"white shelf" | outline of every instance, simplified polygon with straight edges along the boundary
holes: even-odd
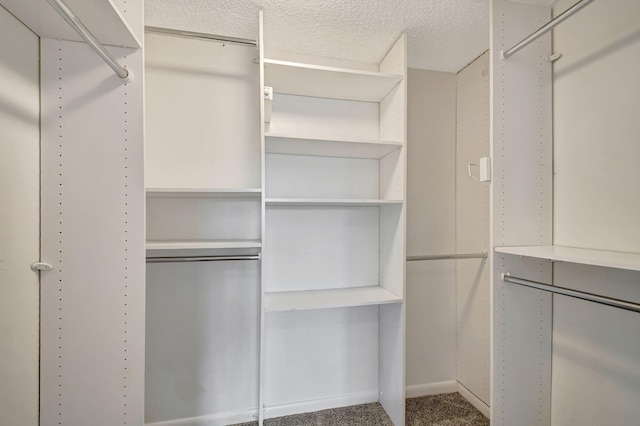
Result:
[[[375,286],[371,287],[364,287],[322,290],[279,292],[274,292],[266,293],[265,298],[265,310],[269,312],[303,310],[320,309],[374,305],[393,303],[401,303],[404,299],[380,287]]]
[[[269,206],[281,205],[288,206],[366,206],[364,207],[387,205],[399,205],[403,204],[403,200],[391,200],[369,199],[321,199],[275,198],[267,198],[265,203]]]
[[[346,139],[342,140],[338,139],[320,139],[269,133],[266,133],[266,153],[302,155],[370,159],[379,159],[400,148],[404,145],[401,141],[391,141]]]
[[[133,32],[121,13],[111,0],[65,0],[65,2],[97,39],[101,43],[105,45],[118,46],[137,49],[141,48],[141,44],[138,38]],[[84,41],[77,34],[49,4],[46,0],[2,0],[2,5],[40,37],[74,41]]]
[[[147,241],[146,246],[146,251],[185,250],[197,250],[220,249],[244,249],[261,248],[261,242],[256,240],[208,240],[160,241]]]
[[[637,271],[640,271],[640,253],[619,252],[588,249],[560,246],[521,246],[519,247],[496,247],[495,252],[543,259],[558,262],[565,262],[621,269]]]
[[[380,102],[402,79],[403,75],[330,67],[269,59],[265,59],[265,85],[273,87],[274,92],[284,94],[372,102]]]
[[[261,194],[261,188],[233,189],[183,188],[147,188],[146,193],[147,197],[152,198],[197,198],[201,197],[220,198],[259,198]]]

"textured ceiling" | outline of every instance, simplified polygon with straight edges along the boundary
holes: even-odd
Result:
[[[265,45],[270,49],[373,63],[379,62],[401,32],[406,32],[408,37],[408,67],[440,71],[457,72],[489,47],[489,35],[488,0],[145,0],[145,16],[147,25],[256,39],[258,10],[262,6],[265,17]]]

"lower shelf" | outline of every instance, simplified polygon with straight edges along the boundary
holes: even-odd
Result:
[[[379,286],[373,286],[369,287],[361,287],[336,289],[303,291],[277,292],[266,293],[265,298],[265,311],[270,312],[304,310],[336,308],[395,303],[401,303],[403,298]]]

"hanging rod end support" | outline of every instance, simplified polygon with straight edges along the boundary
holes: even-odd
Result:
[[[556,54],[552,54],[545,57],[545,61],[550,62],[554,62],[559,59],[561,58],[562,54],[558,53],[554,53]]]
[[[507,55],[506,57],[505,54],[504,50],[501,50],[500,53],[500,58],[503,60],[507,59]]]
[[[123,83],[126,84],[132,82],[134,78],[134,72],[129,69],[125,68],[127,74],[125,77],[121,77]]]
[[[501,274],[501,280],[504,281],[505,281],[505,277],[509,277],[510,275],[510,273],[506,272],[506,273],[504,272],[502,273]]]

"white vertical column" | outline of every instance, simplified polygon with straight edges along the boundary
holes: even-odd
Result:
[[[493,0],[491,11],[491,123],[491,154],[493,162],[493,180],[491,190],[491,247],[514,245],[546,245],[552,242],[552,182],[551,65],[543,59],[551,53],[550,34],[545,35],[507,60],[501,58],[500,52],[509,48],[550,20],[550,9],[502,0]],[[491,273],[492,287],[492,366],[491,421],[496,425],[535,424],[550,424],[551,378],[552,299],[550,295],[502,283],[500,276],[501,272],[510,272],[532,280],[549,282],[551,278],[551,264],[503,255],[494,256]]]
[[[403,80],[380,102],[380,139],[402,140],[403,148],[389,154],[380,160],[380,198],[406,200],[407,78],[407,67],[406,52],[407,46],[406,35],[402,34],[380,65],[380,72],[403,74]],[[379,382],[380,402],[396,426],[405,425],[405,303],[379,305]],[[380,285],[390,291],[405,298],[406,223],[406,205],[397,206],[380,206]]]
[[[41,424],[139,425],[143,423],[144,355],[144,312],[145,284],[143,149],[142,52],[113,48],[111,53],[133,72],[136,78],[126,85],[83,43],[43,39],[41,44],[42,128],[42,259],[53,265],[53,270],[42,274],[41,311]]]

